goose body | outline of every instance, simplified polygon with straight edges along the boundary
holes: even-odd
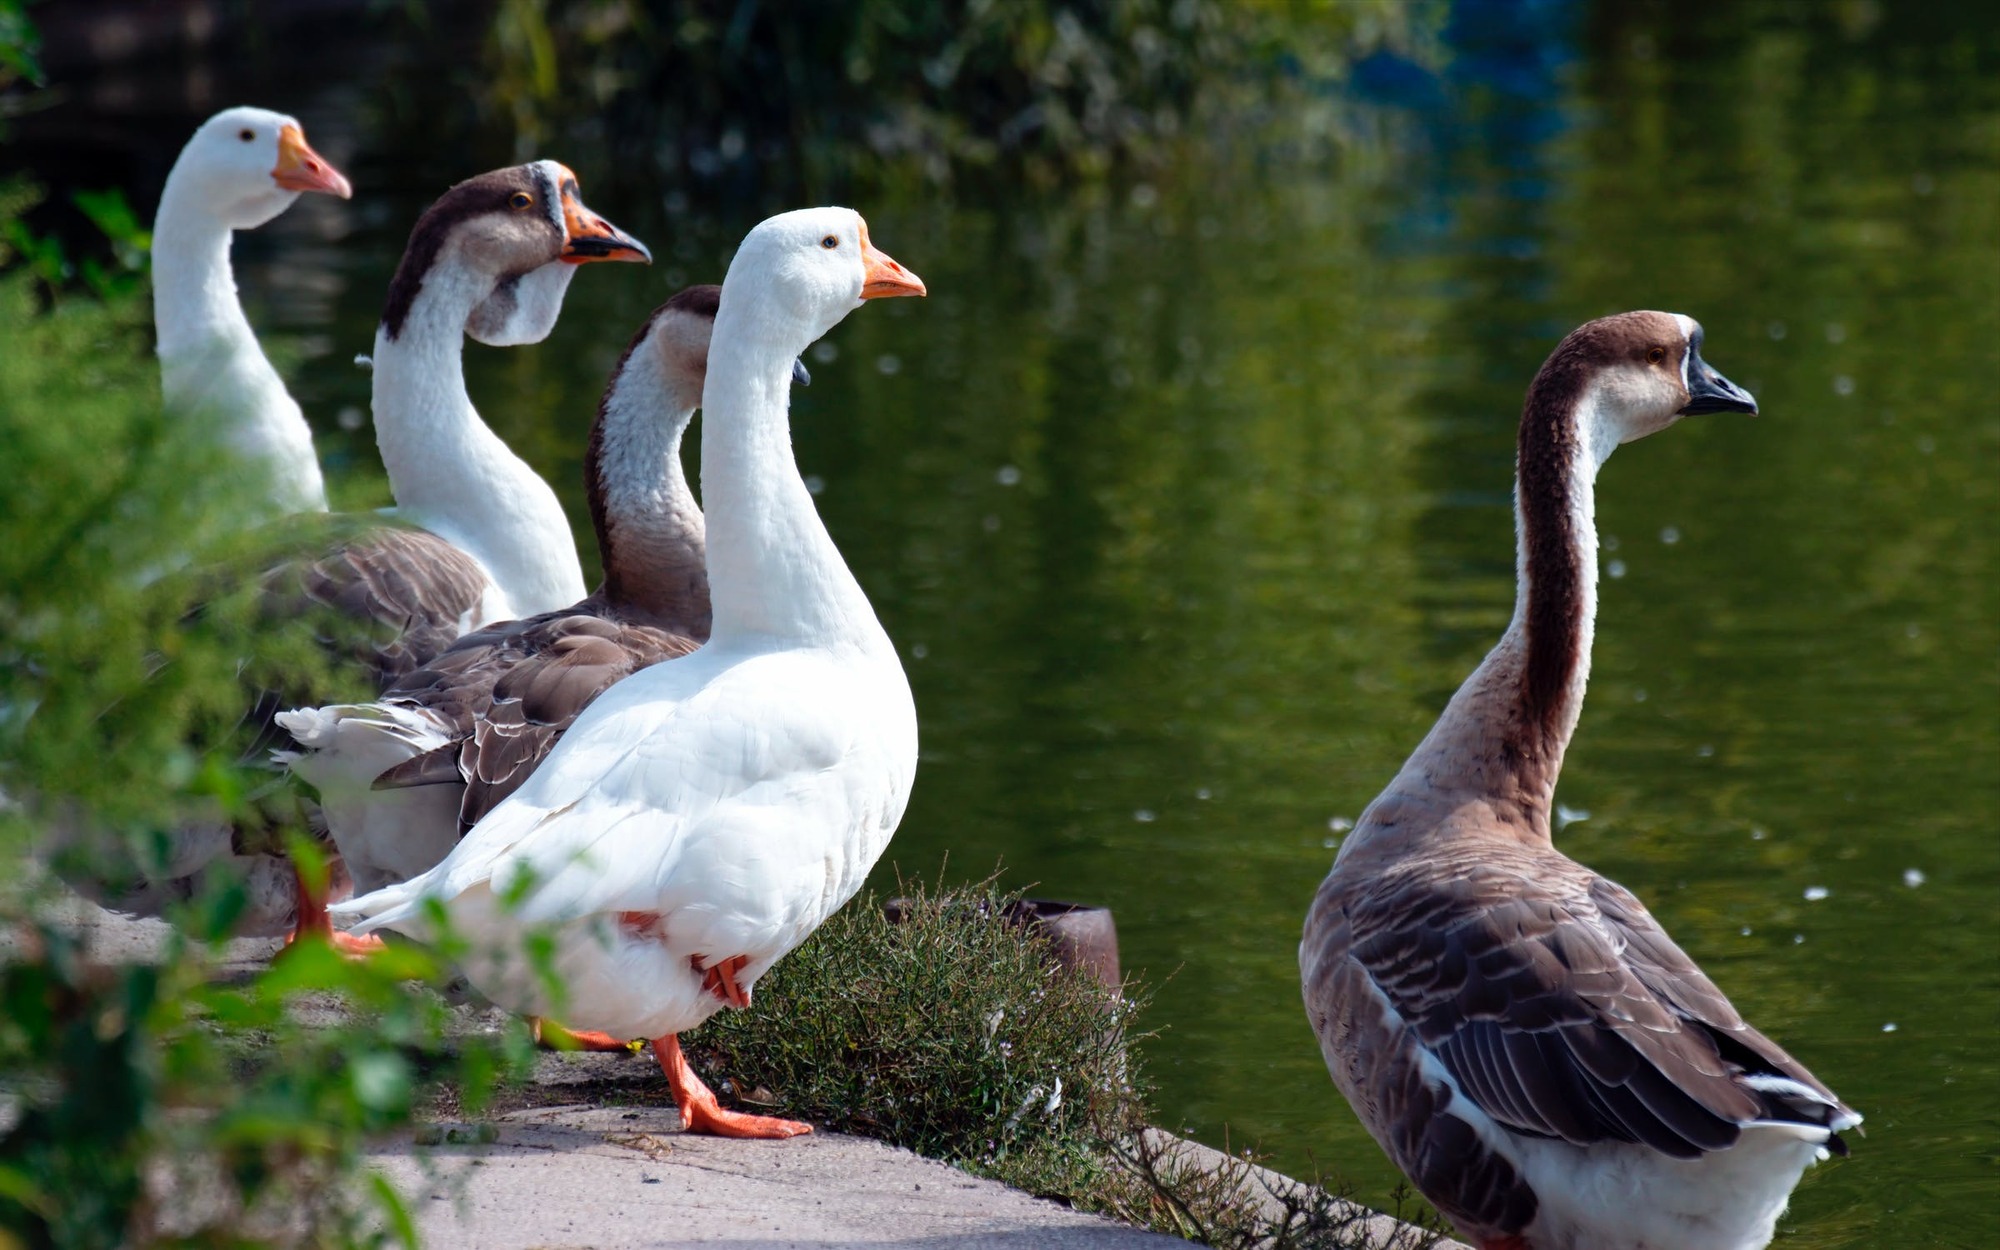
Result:
[[[427,905],[438,903],[473,950],[462,966],[477,988],[507,1008],[621,1036],[649,1036],[688,1125],[736,1135],[790,1136],[808,1125],[723,1111],[685,1063],[674,1036],[726,1005],[745,1006],[759,976],[854,894],[900,821],[915,774],[917,738],[913,699],[894,648],[822,525],[790,454],[787,395],[795,358],[865,298],[923,293],[923,285],[871,245],[859,215],[842,208],[783,213],[752,230],[732,262],[720,296],[703,395],[702,471],[713,631],[702,649],[633,674],[595,699],[521,788],[486,815],[433,871],[339,907],[363,919],[357,931],[386,926],[423,936]],[[523,935],[545,927],[553,941],[557,1004],[521,957]]]
[[[237,453],[267,472],[270,506],[278,513],[327,509],[325,490],[308,423],[260,346],[241,306],[229,256],[234,231],[259,227],[288,209],[304,190],[351,197],[349,181],[310,148],[295,118],[258,108],[228,108],[205,122],[188,141],[168,175],[154,223],[152,257],[154,312],[164,400],[170,410],[213,421],[220,437]]]
[[[1346,840],[1307,917],[1300,955],[1305,1004],[1335,1082],[1381,1147],[1473,1244],[1498,1250],[1742,1250],[1766,1245],[1804,1168],[1829,1152],[1846,1153],[1838,1134],[1861,1119],[1785,1051],[1751,1027],[1631,893],[1554,848],[1550,823],[1555,784],[1586,686],[1596,598],[1595,473],[1614,448],[1696,412],[1755,411],[1755,401],[1700,360],[1700,327],[1679,315],[1635,312],[1588,323],[1565,339],[1539,373],[1523,410],[1516,495],[1521,589],[1510,628]]]
[[[591,436],[584,474],[607,580],[593,595],[558,611],[495,624],[463,637],[432,661],[391,686],[374,703],[297,710],[278,716],[302,748],[286,756],[295,772],[319,791],[332,835],[361,892],[400,882],[433,867],[463,833],[522,784],[589,703],[618,680],[653,663],[690,653],[710,636],[710,609],[702,515],[681,468],[680,443],[700,399],[719,288],[708,286],[683,291],[656,310],[634,338],[608,383]]]

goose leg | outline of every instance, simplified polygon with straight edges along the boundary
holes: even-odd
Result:
[[[309,934],[316,934],[340,953],[350,958],[361,958],[384,947],[385,943],[380,937],[372,935],[358,937],[333,929],[324,892],[313,890],[295,867],[294,872],[297,894],[297,909],[294,930],[284,941],[288,948]]]
[[[781,1139],[812,1132],[812,1126],[802,1122],[730,1111],[721,1108],[715,1095],[696,1075],[687,1061],[674,1033],[653,1040],[654,1051],[680,1111],[686,1131],[727,1137]]]
[[[737,983],[736,976],[749,960],[747,956],[740,955],[718,962],[705,970],[701,968],[701,956],[694,956],[691,961],[696,971],[703,973],[703,987],[731,1006],[740,1009],[747,1008],[750,1003],[750,994]]]
[[[534,1040],[545,1048],[561,1051],[617,1052],[636,1053],[644,1041],[621,1040],[602,1032],[571,1030],[554,1021],[532,1015],[528,1020]]]

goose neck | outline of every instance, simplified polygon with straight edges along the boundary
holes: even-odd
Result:
[[[380,325],[374,344],[373,403],[377,441],[401,517],[457,545],[480,562],[496,584],[511,615],[524,616],[568,606],[585,597],[581,569],[565,515],[552,489],[485,424],[467,394],[462,367],[464,325],[472,309],[492,288],[461,271],[445,268],[427,275],[397,334]]]
[[[1498,824],[1531,841],[1549,841],[1554,791],[1566,749],[1579,718],[1590,668],[1598,585],[1594,487],[1597,471],[1617,443],[1598,418],[1594,394],[1586,391],[1567,404],[1530,404],[1523,416],[1515,491],[1517,542],[1517,594],[1511,621],[1500,640],[1460,689],[1383,798],[1456,810],[1468,803],[1482,804]]]
[[[712,339],[703,403],[705,421],[701,455],[702,494],[707,513],[708,566],[716,642],[764,639],[778,642],[887,648],[889,644],[868,602],[828,535],[793,460],[787,416],[792,363],[814,336],[758,321],[746,302],[731,303],[726,289]]]
[[[398,506],[421,509],[428,496],[452,485],[438,467],[490,452],[486,444],[499,442],[480,418],[465,388],[462,364],[465,322],[481,295],[478,287],[447,270],[430,275],[395,334],[385,325],[378,327],[373,356],[372,401],[377,440]]]
[[[620,366],[602,402],[586,452],[585,474],[592,517],[605,575],[602,596],[612,606],[697,638],[706,638],[711,617],[703,514],[688,484],[681,459],[681,440],[700,398],[700,381],[667,368],[654,344],[642,340]]]
[[[218,339],[231,346],[246,342],[254,345],[254,335],[241,308],[230,259],[233,230],[215,215],[193,200],[186,188],[170,175],[154,225],[152,272],[155,319],[159,353],[164,360],[214,349]]]

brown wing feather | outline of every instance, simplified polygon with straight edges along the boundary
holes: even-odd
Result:
[[[522,784],[584,709],[606,688],[639,669],[692,652],[700,644],[692,638],[639,622],[623,620],[589,600],[574,607],[467,635],[433,662],[393,686],[384,699],[423,709],[453,734],[452,743],[384,774],[375,784],[385,789],[443,778],[440,760],[456,756],[456,779],[466,785],[459,818],[461,835]]]
[[[1754,1030],[1629,892],[1547,851],[1536,864],[1489,862],[1444,872],[1420,863],[1385,875],[1348,902],[1353,958],[1469,1096],[1498,1121],[1517,1130],[1584,1144],[1601,1141],[1641,1142],[1683,1159],[1733,1144],[1744,1121],[1768,1118],[1825,1124],[1827,1119],[1747,1088],[1743,1075],[1777,1074],[1825,1093],[1825,1088],[1783,1051]]]
[[[374,694],[446,650],[476,610],[491,581],[478,562],[443,539],[422,530],[375,523],[362,528],[346,517],[330,522],[344,536],[330,547],[313,544],[316,555],[298,555],[263,573],[261,610],[272,619],[310,618],[324,652],[351,667],[349,680],[333,683],[299,681],[292,673],[247,673],[252,700],[241,723],[250,733],[242,759],[263,761],[271,748],[289,745],[289,737],[276,727],[273,717],[285,708]]]
[[[369,641],[358,645],[356,658],[373,669],[379,689],[437,657],[458,638],[491,582],[483,568],[471,557],[440,537],[422,530],[382,526],[341,545],[299,571],[299,589],[307,599],[334,611],[347,620],[371,626]]]

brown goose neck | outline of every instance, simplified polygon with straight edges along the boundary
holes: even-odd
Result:
[[[1593,483],[1599,460],[1592,446],[1588,380],[1580,363],[1557,356],[1546,365],[1531,388],[1523,410],[1518,443],[1516,491],[1519,579],[1516,621],[1526,637],[1512,722],[1514,743],[1526,762],[1547,770],[1549,786],[1578,717],[1588,665],[1595,608],[1596,544]]]
[[[1410,837],[1453,839],[1463,833],[1509,831],[1526,842],[1547,843],[1556,782],[1587,679],[1595,605],[1595,536],[1592,522],[1593,484],[1598,461],[1592,447],[1593,399],[1582,379],[1544,370],[1524,408],[1517,466],[1518,589],[1513,617],[1503,636],[1456,692],[1432,730],[1360,823],[1341,855],[1368,847],[1402,847]]]
[[[601,401],[585,454],[585,484],[605,579],[597,597],[618,612],[703,639],[707,635],[711,610],[705,564],[705,523],[687,483],[680,457],[682,436],[699,402],[701,377],[665,366],[647,327],[628,346]]]

